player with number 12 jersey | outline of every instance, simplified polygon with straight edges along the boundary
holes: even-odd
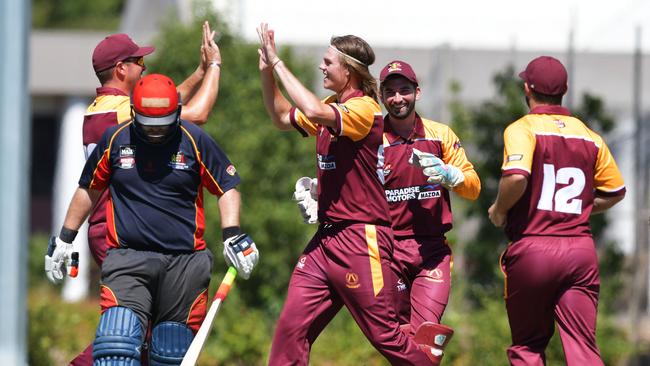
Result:
[[[588,218],[591,213],[594,195],[612,196],[625,194],[625,184],[616,163],[603,139],[570,113],[567,109],[557,105],[536,107],[527,115],[508,126],[504,134],[504,157],[501,175],[520,174],[526,176],[529,183],[523,196],[508,212],[506,227],[506,234],[510,240],[515,241],[524,236],[542,235],[559,236],[591,236]]]

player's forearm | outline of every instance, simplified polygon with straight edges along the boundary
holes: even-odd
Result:
[[[200,64],[191,75],[189,75],[181,84],[177,86],[177,91],[181,94],[181,99],[184,105],[188,103],[193,96],[196,90],[204,77],[205,73]]]
[[[64,220],[63,227],[68,229],[77,231],[81,226],[88,216],[92,208],[96,203],[102,191],[93,190],[80,187],[78,187],[73,196]]]
[[[302,84],[290,71],[283,62],[279,62],[274,68],[275,71],[290,97],[296,105],[305,115],[311,122],[334,128],[338,127],[336,121],[336,116],[331,107],[325,104],[315,95]]]
[[[284,97],[275,82],[272,70],[266,70],[261,72],[262,90],[264,106],[277,129],[284,130],[289,130],[292,128],[289,117],[289,113],[292,107],[291,103]]]
[[[229,227],[240,227],[240,214],[241,202],[240,193],[234,188],[227,191],[219,198],[218,202],[220,214],[221,221],[221,225],[222,229]]]
[[[183,108],[181,112],[181,118],[199,125],[203,124],[208,121],[209,114],[215,103],[218,95],[221,67],[217,66],[208,68],[199,88]]]
[[[624,194],[622,195],[607,197],[597,196],[594,198],[592,211],[591,214],[595,214],[603,212],[607,210],[619,202],[624,198]]]
[[[527,186],[527,179],[525,176],[518,174],[510,174],[512,175],[503,176],[500,181],[497,196],[495,203],[495,208],[498,212],[505,213],[512,208],[523,195]]]

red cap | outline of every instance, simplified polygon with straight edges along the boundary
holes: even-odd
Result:
[[[392,75],[399,75],[404,77],[413,83],[418,84],[417,80],[416,75],[411,66],[407,63],[403,61],[398,60],[394,60],[389,63],[381,70],[380,75],[380,82],[384,82],[386,78]]]
[[[519,73],[519,77],[525,81],[533,91],[543,94],[555,96],[556,95],[563,95],[567,90],[567,85],[568,77],[566,69],[559,60],[549,56],[541,56],[531,61],[527,66],[525,70]]]
[[[179,97],[175,86],[173,80],[166,76],[161,74],[151,74],[143,77],[137,82],[133,90],[132,97],[132,104],[137,122],[147,126],[164,126],[172,124],[177,120],[179,109]]]
[[[126,34],[121,33],[119,34],[109,35],[96,46],[93,53],[92,58],[93,67],[96,73],[106,70],[114,66],[119,62],[131,57],[138,57],[150,54],[156,49],[150,46],[140,47]]]

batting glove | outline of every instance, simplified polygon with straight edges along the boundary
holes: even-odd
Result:
[[[45,272],[47,277],[52,283],[56,284],[60,283],[69,272],[72,262],[71,256],[73,252],[73,247],[72,243],[67,243],[63,241],[58,237],[50,236],[47,253],[45,257]]]
[[[423,169],[423,174],[428,177],[427,182],[434,184],[440,184],[449,189],[453,188],[464,182],[464,175],[461,170],[452,165],[446,164],[439,158],[433,154],[420,151],[414,148],[411,156],[409,159],[409,163],[419,168]]]
[[[304,222],[308,224],[315,224],[318,219],[317,185],[317,178],[302,177],[296,181],[294,195],[293,193],[293,198],[297,203]]]
[[[255,266],[258,262],[259,256],[259,252],[251,237],[244,233],[243,233],[227,238],[224,242],[223,254],[227,264],[236,268],[240,276],[245,279],[249,278]]]

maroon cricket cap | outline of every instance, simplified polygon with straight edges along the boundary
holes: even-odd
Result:
[[[415,73],[412,68],[409,64],[403,61],[395,60],[390,62],[381,70],[380,75],[380,82],[385,82],[386,78],[392,75],[399,75],[404,77],[413,83],[418,84],[417,78]]]
[[[110,68],[114,66],[119,62],[131,57],[138,57],[150,54],[156,49],[150,46],[140,47],[126,34],[121,33],[107,36],[95,47],[92,58],[93,67],[96,73]]]
[[[519,73],[519,77],[527,83],[531,89],[539,93],[547,95],[563,95],[567,90],[567,85],[568,77],[566,69],[559,60],[549,56],[541,56],[531,61],[527,66],[525,70]]]

